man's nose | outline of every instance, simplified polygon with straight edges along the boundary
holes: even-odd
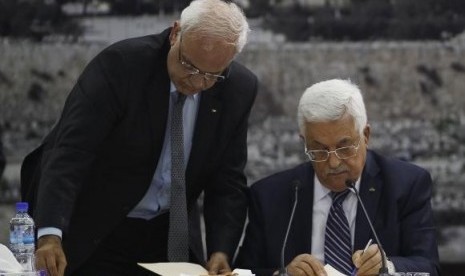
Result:
[[[195,89],[204,90],[207,88],[207,82],[205,78],[203,76],[199,75],[191,75],[190,80],[191,84]]]
[[[338,158],[335,152],[330,152],[328,158],[327,162],[331,168],[335,168],[339,167],[340,163],[341,163],[341,159]]]

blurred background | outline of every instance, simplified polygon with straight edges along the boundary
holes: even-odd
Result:
[[[291,167],[305,160],[302,143],[299,139],[295,117],[297,102],[305,88],[316,82],[331,78],[351,79],[361,87],[367,103],[369,122],[372,126],[370,148],[423,166],[431,172],[435,184],[432,202],[438,227],[440,259],[446,276],[465,275],[465,2],[459,0],[237,0],[249,19],[252,30],[248,44],[238,59],[258,75],[261,82],[259,94],[250,119],[249,144],[249,160],[246,171],[249,183],[277,171]],[[0,135],[7,164],[0,181],[0,243],[8,244],[8,222],[14,212],[14,202],[19,200],[19,171],[22,160],[27,153],[37,146],[59,116],[65,99],[83,68],[96,54],[111,43],[126,38],[160,32],[174,23],[180,12],[191,1],[177,0],[113,0],[109,1],[23,0],[0,0]]]

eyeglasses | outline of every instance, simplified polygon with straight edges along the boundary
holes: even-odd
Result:
[[[181,47],[182,43],[182,36],[180,36],[179,52],[178,55],[180,64],[184,67],[185,70],[189,73],[190,77],[199,76],[203,77],[204,80],[208,82],[220,82],[225,80],[227,75],[229,74],[229,70],[226,74],[226,76],[222,75],[212,74],[211,73],[203,72],[197,68],[193,65],[184,60],[183,59]]]
[[[360,144],[362,138],[360,138],[357,144],[352,146],[342,147],[336,149],[332,151],[324,150],[307,150],[307,148],[305,148],[305,152],[309,159],[314,162],[323,162],[327,160],[328,160],[330,154],[333,153],[335,154],[337,158],[341,159],[341,160],[350,158],[356,156],[359,148]]]

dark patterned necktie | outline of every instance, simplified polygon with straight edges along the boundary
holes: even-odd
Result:
[[[329,212],[326,225],[325,242],[325,262],[329,264],[341,272],[347,275],[351,274],[353,268],[352,261],[352,253],[351,236],[348,221],[343,209],[342,204],[349,192],[348,188],[347,190],[338,193],[332,192],[331,195],[333,202]]]
[[[177,99],[173,105],[171,121],[171,181],[170,204],[170,215],[168,241],[168,260],[171,262],[187,262],[189,259],[188,244],[188,223],[186,198],[185,177],[184,152],[183,117],[183,107],[186,97],[185,95],[178,93]]]

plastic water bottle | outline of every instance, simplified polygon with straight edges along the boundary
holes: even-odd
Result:
[[[35,248],[35,228],[33,219],[27,214],[28,208],[28,202],[17,202],[16,205],[16,214],[10,221],[10,249],[17,260],[23,267],[23,271],[35,271],[35,260],[34,256]]]

